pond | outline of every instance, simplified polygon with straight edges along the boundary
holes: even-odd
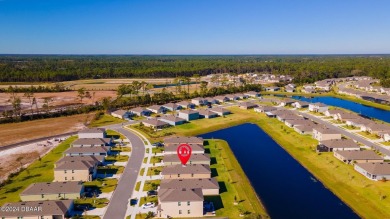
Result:
[[[311,174],[293,158],[269,136],[260,128],[254,124],[245,124],[205,134],[200,136],[207,139],[215,138],[222,139],[227,141],[255,190],[265,206],[271,218],[317,218],[349,218],[347,219],[359,218],[355,213]]]
[[[351,101],[333,97],[315,97],[309,98],[311,97],[296,96],[292,96],[293,100],[294,99],[310,102],[320,102],[329,105],[344,108],[367,117],[373,118],[384,121],[390,123],[390,111],[388,111],[372,107],[357,103]]]

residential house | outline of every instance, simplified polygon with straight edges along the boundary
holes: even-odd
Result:
[[[320,141],[317,147],[317,151],[322,152],[331,152],[341,150],[341,151],[348,150],[359,150],[361,149],[359,145],[354,141],[351,139],[331,139],[333,140],[328,140]]]
[[[72,147],[81,147],[86,146],[84,147],[101,146],[111,146],[112,144],[112,139],[110,138],[78,138],[72,143],[71,144]]]
[[[287,120],[306,120],[302,117],[297,115],[292,113],[293,114],[281,114],[276,116],[276,117],[279,121],[284,122]]]
[[[164,142],[166,146],[180,144],[184,143],[191,144],[196,144],[203,145],[204,141],[203,138],[199,137],[190,136],[190,137],[179,136],[176,136],[172,137],[168,137],[164,139]]]
[[[56,162],[54,170],[54,181],[60,181],[58,182],[69,181],[91,181],[96,177],[97,171],[97,167],[99,163],[94,161],[81,161],[77,159],[73,160]]]
[[[317,81],[319,82],[315,82],[316,88],[320,90],[326,91],[330,91],[331,89],[331,83],[329,83],[326,81]]]
[[[39,201],[51,200],[74,199],[79,199],[84,192],[84,185],[80,182],[42,182],[40,183],[34,183],[29,185],[20,195],[20,199],[23,201]]]
[[[314,124],[312,121],[308,120],[305,119],[299,116],[296,117],[292,119],[288,119],[284,120],[285,125],[287,125],[289,127],[294,127],[298,125],[306,125],[308,126]]]
[[[359,163],[383,162],[384,158],[375,153],[374,151],[370,150],[361,150],[363,151],[357,150],[347,150],[343,151],[339,150],[335,150],[337,151],[334,151],[334,156],[338,159],[348,164]]]
[[[203,217],[203,203],[204,199],[203,194],[201,188],[183,188],[181,189],[167,189],[159,191],[158,200],[159,204],[157,208],[157,216],[161,218],[179,218],[192,217],[190,218],[199,217]]]
[[[162,121],[169,124],[170,125],[174,126],[183,124],[187,121],[183,119],[182,118],[171,115],[165,115],[163,116],[158,118],[158,120]]]
[[[258,106],[257,104],[250,102],[242,102],[238,103],[238,106],[243,109],[252,109]]]
[[[280,87],[267,87],[266,86],[265,91],[269,92],[280,91]]]
[[[142,122],[146,127],[150,127],[156,129],[161,129],[165,128],[169,126],[169,123],[163,121],[156,118],[152,118],[154,119],[150,119],[142,120]]]
[[[195,98],[194,97],[191,101],[192,103],[198,106],[205,105],[207,104],[207,100],[203,98],[199,97]]]
[[[177,105],[183,107],[181,108],[193,109],[195,106],[196,105],[192,103],[187,101],[183,101],[176,103]]]
[[[44,219],[63,219],[72,217],[73,209],[74,205],[73,200],[51,200],[49,201],[35,201],[21,202],[7,203],[2,206],[2,209],[20,209],[18,210],[5,210],[1,211],[0,217],[3,219],[37,219],[35,218]]]
[[[248,91],[250,92],[245,92],[244,95],[247,95],[249,97],[255,97],[253,98],[258,97],[261,95],[257,92],[253,91]]]
[[[346,111],[340,110],[328,110],[324,112],[324,115],[328,117],[333,117],[339,113],[343,113]]]
[[[286,92],[291,93],[295,92],[295,88],[287,85],[287,86],[284,87],[284,88]]]
[[[228,98],[229,101],[234,101],[239,100],[239,97],[237,95],[233,94],[229,94],[224,97]]]
[[[280,105],[283,106],[287,106],[291,105],[297,101],[290,99],[284,99],[280,101]]]
[[[297,101],[291,104],[291,105],[296,108],[300,109],[301,108],[305,108],[309,107],[309,104],[311,103],[304,101]]]
[[[199,114],[199,118],[208,118],[208,119],[217,117],[218,115],[218,114],[208,109],[200,109],[198,110]]]
[[[336,139],[341,139],[341,133],[335,130],[323,127],[319,126],[321,127],[317,127],[313,128],[313,138],[319,141],[329,140]]]
[[[219,103],[218,100],[214,99],[216,98],[210,97],[208,98],[206,98],[207,103],[210,104],[218,104]]]
[[[210,157],[208,154],[204,154],[196,153],[197,154],[192,154],[189,160],[188,159],[188,164],[210,164]],[[176,165],[181,164],[181,162],[177,155],[178,154],[169,154],[165,155],[162,162],[165,166],[172,165]],[[171,147],[173,146],[168,146]]]
[[[382,139],[384,141],[390,141],[390,131],[382,131],[384,132],[379,132],[378,134]]]
[[[246,99],[250,96],[248,94],[242,93],[236,93],[238,94],[234,94],[238,97],[240,98],[238,99]]]
[[[78,132],[78,137],[81,138],[106,138],[106,132],[104,128],[92,128],[88,129],[84,129]]]
[[[215,96],[217,97],[213,97],[220,103],[223,103],[229,101],[229,100],[230,99],[225,96]]]
[[[62,162],[79,161],[91,161],[96,162],[99,164],[97,165],[103,164],[105,160],[105,156],[101,155],[85,155],[87,156],[81,155],[77,155],[79,156],[65,156],[61,158],[61,159],[57,161],[58,163]]]
[[[192,150],[192,157],[195,154],[203,154],[205,153],[204,146],[199,144],[189,144]],[[168,155],[172,154],[177,155],[177,149],[179,146],[179,144],[173,144],[168,146],[166,145],[164,149],[164,155]]]
[[[366,131],[370,132],[368,133],[377,134],[377,135],[381,132],[383,132],[390,131],[390,126],[386,124],[371,123],[365,126]]]
[[[201,164],[193,164],[184,166],[180,164],[178,165],[174,165],[166,166],[162,169],[161,173],[162,179],[188,179],[207,178],[211,178],[211,172],[210,167],[209,165]]]
[[[382,180],[386,180],[390,179],[390,163],[378,162],[370,162],[368,163],[357,163],[354,165],[354,169],[358,172],[367,177],[368,179],[377,181]]]
[[[333,119],[338,120],[345,122],[348,120],[355,119],[360,119],[361,117],[357,115],[352,113],[342,112],[341,113],[335,114],[333,117]]]
[[[366,127],[369,123],[370,124],[374,122],[372,120],[361,117],[360,118],[352,119],[347,119],[345,120],[347,125],[350,126],[356,127],[362,129],[362,127]]]
[[[301,91],[304,93],[315,93],[316,92],[314,88],[312,87],[303,87]]]
[[[313,124],[308,125],[306,124],[302,124],[294,125],[294,130],[300,134],[308,134],[312,135],[313,133],[313,129],[318,127],[318,125],[313,123]]]
[[[218,182],[215,178],[209,178],[205,179],[204,178],[200,179],[162,179],[159,187],[159,191],[162,191],[168,189],[182,189],[197,188],[201,188],[204,196],[214,196],[219,195],[219,190],[220,188]]]
[[[174,103],[168,103],[161,106],[167,110],[172,111],[176,111],[182,109],[182,106],[179,105]]]
[[[262,113],[274,111],[278,110],[278,108],[271,106],[257,106],[259,107],[255,107],[254,110],[255,112],[259,112]]]
[[[222,116],[227,115],[231,113],[230,111],[224,108],[220,107],[214,107],[209,110],[216,113],[220,116]]]
[[[323,113],[327,111],[328,111],[328,106],[322,103],[313,103],[309,104],[309,111]]]
[[[150,116],[151,112],[152,113],[151,111],[141,107],[136,107],[138,108],[133,108],[128,111],[135,115],[140,116]]]
[[[181,110],[183,111],[179,111],[179,115],[177,115],[181,118],[187,120],[185,121],[189,121],[199,119],[199,113],[198,111],[190,110]]]
[[[157,114],[158,113],[165,113],[165,108],[160,105],[153,105],[146,108],[152,112]]]
[[[117,118],[129,120],[131,117],[131,112],[124,110],[118,110],[111,112],[111,114],[112,116]]]
[[[64,152],[64,155],[67,156],[106,156],[111,153],[111,147],[107,146],[83,146],[81,147],[71,147]]]

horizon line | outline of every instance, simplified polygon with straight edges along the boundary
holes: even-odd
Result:
[[[11,55],[35,55],[40,56],[45,55],[62,56],[60,55],[81,56],[89,56],[87,55],[96,56],[302,56],[306,55],[310,56],[327,55],[327,56],[348,55],[390,55],[390,53],[284,53],[276,53],[262,54],[258,53],[257,55],[256,53],[250,54],[252,53],[244,54],[245,53],[239,54],[233,54],[235,53],[227,54],[163,54],[165,53],[159,54],[146,54],[148,53],[142,54],[128,54],[122,53],[124,54],[118,53],[0,53],[0,56]]]

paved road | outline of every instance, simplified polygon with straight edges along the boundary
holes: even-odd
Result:
[[[310,114],[302,112],[299,112],[299,114],[316,122],[320,124],[322,124],[331,129],[339,131],[342,134],[356,141],[360,142],[365,145],[375,149],[388,156],[390,156],[390,150],[389,150],[378,145],[373,142],[362,137],[360,137],[337,126],[336,126],[329,122],[325,121]]]
[[[121,219],[126,217],[126,211],[129,204],[129,200],[132,195],[142,163],[144,158],[145,152],[145,146],[143,141],[135,134],[123,128],[119,125],[109,126],[109,128],[121,133],[127,137],[130,141],[132,145],[132,153],[128,163],[125,168],[122,176],[120,179],[105,213],[102,219]]]

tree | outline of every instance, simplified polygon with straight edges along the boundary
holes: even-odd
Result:
[[[201,81],[200,84],[200,94],[203,98],[207,93],[207,88],[208,82],[205,81]]]
[[[79,97],[81,104],[82,102],[82,101],[86,94],[86,89],[83,87],[82,87],[77,90],[78,96]]]
[[[133,89],[133,93],[137,95],[137,97],[140,89],[141,89],[142,85],[139,81],[132,81],[132,85],[131,83]]]
[[[29,90],[31,91],[28,91],[24,93],[24,98],[25,96],[28,100],[30,105],[31,114],[31,118],[32,117],[33,111],[33,101],[34,95],[33,91]]]
[[[102,106],[105,112],[108,112],[111,107],[111,97],[104,97],[102,100]]]
[[[200,75],[198,74],[194,74],[193,77],[195,79],[196,85],[196,91],[198,91],[198,84],[200,83],[201,79]]]

